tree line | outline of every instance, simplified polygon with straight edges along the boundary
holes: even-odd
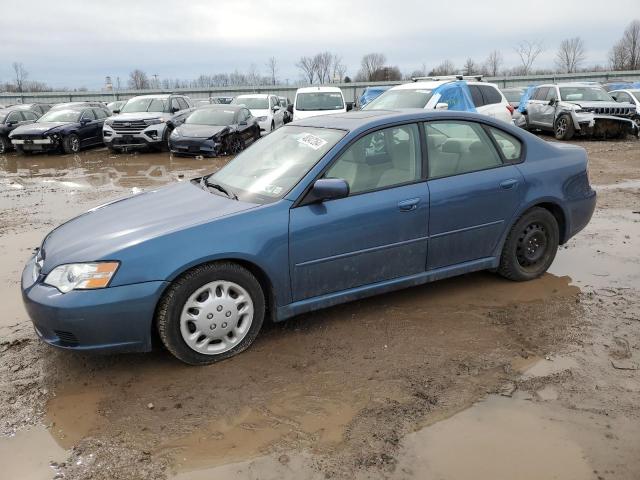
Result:
[[[538,40],[523,40],[512,47],[519,64],[509,67],[505,66],[503,51],[496,49],[490,52],[484,60],[478,61],[470,57],[461,66],[446,58],[430,69],[425,65],[410,72],[402,73],[397,65],[390,65],[384,53],[374,52],[363,55],[354,77],[347,75],[348,68],[340,55],[327,51],[300,57],[295,63],[300,78],[293,80],[293,85],[337,83],[356,81],[398,81],[423,76],[437,76],[457,74],[472,75],[482,74],[489,77],[520,75],[563,73],[574,73],[582,71],[627,70],[640,70],[640,20],[633,20],[625,29],[622,36],[609,51],[607,65],[586,65],[586,48],[584,40],[579,36],[563,39],[556,48],[553,68],[535,68],[536,60],[546,51],[543,42]],[[131,70],[125,86],[134,90],[156,89],[205,88],[247,86],[264,86],[280,84],[283,80],[279,77],[280,65],[276,57],[272,56],[266,61],[262,70],[253,63],[245,73],[238,70],[228,73],[203,74],[194,79],[164,78],[160,79],[158,75],[150,75],[141,69]],[[12,67],[14,76],[11,81],[0,83],[0,91],[15,92],[40,92],[54,90],[43,82],[29,80],[29,74],[21,62],[13,62]],[[115,89],[122,88],[119,78]],[[65,88],[57,90],[70,90]]]

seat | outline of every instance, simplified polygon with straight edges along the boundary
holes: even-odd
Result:
[[[457,173],[461,155],[463,152],[463,142],[457,139],[449,138],[438,147],[428,147],[429,177],[441,177],[453,175]],[[427,137],[428,143],[430,135]]]
[[[494,150],[488,145],[481,141],[477,140],[468,145],[467,151],[461,155],[457,173],[461,173],[480,170],[500,165],[501,161]]]
[[[412,134],[408,134],[406,139],[400,139],[394,138],[394,135],[389,132],[385,136],[386,147],[390,158],[390,168],[386,168],[382,174],[377,184],[378,187],[383,187],[391,185],[407,183],[416,179],[416,155],[415,142]],[[402,132],[403,135],[408,132]]]

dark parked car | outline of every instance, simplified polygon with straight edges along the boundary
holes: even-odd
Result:
[[[93,101],[83,101],[79,102],[67,102],[55,104],[51,107],[52,110],[56,110],[70,108],[85,107],[106,108],[106,106],[103,102]]]
[[[12,107],[30,110],[36,112],[40,116],[47,112],[48,110],[52,108],[52,104],[40,103],[29,103],[25,104],[20,104],[12,105]]]
[[[45,151],[49,152],[62,151],[66,153],[77,153],[83,148],[102,144],[102,128],[104,121],[110,114],[109,110],[104,106],[100,107],[71,106],[69,107],[52,109],[32,124],[20,126],[11,132],[10,139],[13,145],[19,153]]]
[[[233,105],[212,104],[200,107],[187,116],[184,122],[173,130],[169,138],[169,147],[171,152],[180,155],[195,155],[214,156],[224,154],[236,154],[252,143],[260,138],[260,128],[256,120],[245,106]]]
[[[213,96],[209,98],[209,102],[213,104],[231,104],[234,98],[233,96]]]
[[[50,233],[22,272],[22,295],[38,336],[53,346],[80,351],[150,351],[155,331],[171,354],[190,364],[208,364],[241,352],[255,340],[265,319],[279,321],[306,312],[373,295],[483,269],[491,269],[514,281],[531,280],[543,274],[553,261],[558,248],[588,224],[597,198],[588,181],[586,150],[572,145],[555,145],[504,122],[474,113],[406,110],[402,112],[376,110],[306,118],[285,126],[252,145],[216,173],[106,204],[61,225]]]
[[[3,154],[14,148],[9,138],[9,134],[18,127],[35,122],[38,118],[39,114],[31,110],[22,108],[20,105],[3,109],[0,109],[0,154]]]
[[[290,123],[293,119],[293,105],[289,98],[285,97],[278,97],[280,102],[280,106],[284,109],[284,124]]]

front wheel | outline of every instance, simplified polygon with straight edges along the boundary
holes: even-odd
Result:
[[[158,307],[157,316],[157,326],[160,337],[166,348],[181,361],[193,365],[206,365],[228,358],[248,348],[259,333],[265,316],[265,303],[263,291],[255,277],[246,269],[234,263],[222,262],[204,265],[191,270],[174,282],[164,295]]]
[[[240,135],[235,134],[229,137],[227,150],[228,154],[232,155],[236,155],[244,149],[244,142]]]
[[[573,137],[575,130],[571,117],[567,114],[561,114],[556,120],[554,127],[554,134],[556,139],[561,140],[569,140]]]
[[[508,235],[502,251],[498,273],[511,280],[518,281],[523,281],[535,279],[545,273],[555,258],[559,243],[559,228],[556,218],[546,209],[539,207],[535,207],[523,215],[514,225]]]
[[[75,134],[71,134],[64,138],[62,143],[64,152],[68,154],[77,154],[80,150],[80,138]]]

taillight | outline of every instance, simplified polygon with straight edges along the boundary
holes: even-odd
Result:
[[[512,116],[513,114],[515,110],[515,109],[511,104],[507,104],[506,109],[507,107],[507,109],[510,113]]]

